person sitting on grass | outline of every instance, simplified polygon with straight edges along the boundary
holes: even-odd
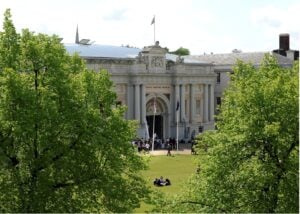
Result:
[[[156,178],[155,179],[153,183],[155,184],[153,185],[160,186],[167,186],[171,185],[171,183],[169,179],[167,177],[165,181],[161,175],[160,179]]]

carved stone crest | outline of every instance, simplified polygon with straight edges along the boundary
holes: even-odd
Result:
[[[151,67],[163,67],[163,59],[164,61],[163,57],[153,56],[151,60]]]

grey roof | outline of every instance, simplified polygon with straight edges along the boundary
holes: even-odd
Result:
[[[105,45],[94,44],[90,45],[70,44],[64,44],[65,48],[66,48],[68,53],[73,55],[76,51],[79,55],[79,56],[88,58],[89,57],[118,58],[136,58],[141,50],[142,49],[134,48],[117,46]]]
[[[176,62],[178,57],[178,55],[172,54],[167,53],[166,55],[166,59],[171,61]]]
[[[88,45],[72,44],[68,43],[70,44],[64,44],[64,45],[66,49],[69,54],[74,54],[76,51],[81,57],[88,58],[90,57],[95,58],[134,58],[138,56],[139,52],[143,51],[142,50],[138,48],[134,48],[122,46],[102,45],[96,44]],[[175,62],[178,57],[177,55],[171,54],[166,54],[166,59]]]
[[[212,63],[216,65],[234,65],[238,59],[249,63],[249,62],[255,65],[260,65],[262,60],[264,56],[267,52],[250,52],[248,53],[237,53],[217,54],[206,55],[192,56],[184,56],[184,62],[189,62],[191,61],[195,63],[198,61],[200,63],[206,62],[207,63]],[[271,53],[272,55],[276,57],[280,65],[290,65],[293,63],[292,60],[288,59],[288,58],[275,53]]]
[[[125,59],[132,58],[136,58],[142,50],[138,48],[125,47],[108,45],[104,45],[94,44],[90,45],[70,44],[64,44],[69,54],[74,54],[76,51],[82,58],[121,58]],[[183,62],[189,64],[203,64],[212,63],[216,65],[234,65],[238,59],[239,59],[245,62],[250,62],[256,65],[260,64],[264,56],[268,52],[254,52],[250,53],[238,53],[216,54],[207,55],[189,56],[182,56]],[[279,64],[284,65],[292,65],[293,61],[285,57],[275,53],[271,53],[278,59]],[[166,54],[166,59],[175,62],[178,60],[178,56],[173,54]]]
[[[211,62],[199,59],[197,57],[193,56],[182,56],[183,60],[184,63],[189,64],[211,64]]]

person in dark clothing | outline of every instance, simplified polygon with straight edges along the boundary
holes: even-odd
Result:
[[[155,186],[167,186],[171,185],[171,182],[167,177],[165,181],[161,175],[160,179],[156,178],[155,179],[153,183]]]
[[[165,185],[167,186],[171,185],[171,183],[169,179],[167,177],[166,180]]]
[[[171,156],[171,151],[172,147],[170,143],[167,144],[167,149],[168,151],[167,156]]]

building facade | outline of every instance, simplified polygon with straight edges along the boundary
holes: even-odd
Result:
[[[159,139],[174,138],[188,140],[198,134],[206,130],[214,129],[214,116],[216,112],[216,106],[221,104],[221,98],[224,91],[229,83],[233,65],[240,59],[247,62],[251,62],[255,65],[259,65],[265,53],[237,53],[178,57],[180,56],[169,54],[162,48],[157,41],[156,45],[145,47],[141,49],[126,47],[107,46],[99,45],[65,44],[66,48],[70,54],[77,52],[80,56],[86,60],[88,68],[97,71],[104,69],[108,70],[114,83],[118,99],[118,103],[128,107],[125,117],[131,120],[136,120],[139,126],[137,132],[137,136],[141,138],[147,139],[152,137],[154,132]],[[282,66],[292,66],[292,60],[278,54],[273,53],[277,58],[279,62]]]

